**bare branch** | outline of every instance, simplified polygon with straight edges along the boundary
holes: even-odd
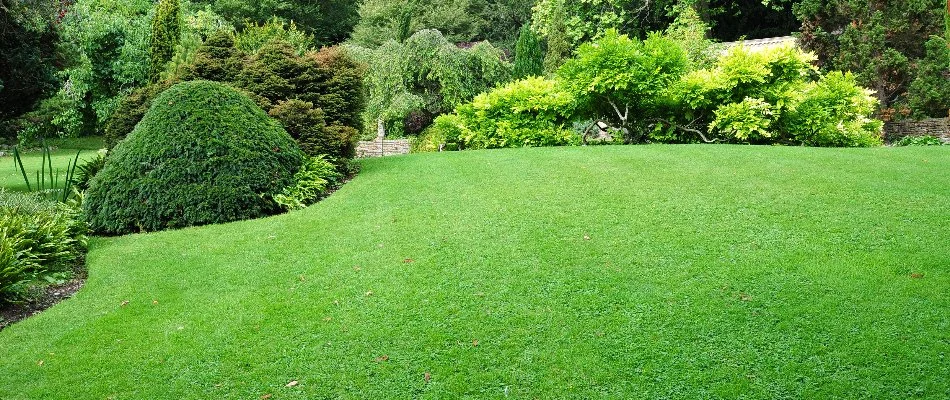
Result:
[[[620,111],[618,106],[612,100],[608,100],[609,104],[612,106],[618,117],[625,124],[627,120],[628,114],[624,114]]]
[[[717,138],[711,140],[706,137],[704,133],[699,130],[682,126],[667,120],[659,118],[655,118],[651,121],[661,122],[667,125],[683,131],[697,134],[701,139],[704,143],[712,143],[721,142],[721,139]],[[652,127],[656,125],[655,123],[650,125]]]

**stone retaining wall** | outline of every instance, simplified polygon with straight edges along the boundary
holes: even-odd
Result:
[[[934,136],[940,138],[946,142],[950,142],[950,118],[933,118],[918,121],[910,120],[895,122],[889,122],[885,124],[885,138],[887,142],[893,142],[907,136]]]
[[[397,140],[385,140],[359,141],[356,151],[358,158],[367,158],[406,154],[410,153],[410,142],[406,139],[401,139]]]

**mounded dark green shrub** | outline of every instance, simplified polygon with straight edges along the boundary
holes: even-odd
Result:
[[[104,139],[108,148],[112,148],[129,134],[141,120],[150,108],[154,99],[163,91],[167,89],[177,82],[167,81],[161,81],[152,83],[137,89],[120,101],[116,110],[104,124]]]
[[[206,81],[194,81],[178,84],[162,93],[132,133],[114,149],[102,171],[92,180],[83,206],[93,231],[111,234],[161,230],[255,218],[279,212],[274,196],[293,183],[294,176],[304,162],[304,155],[292,138],[247,96],[224,84]]]

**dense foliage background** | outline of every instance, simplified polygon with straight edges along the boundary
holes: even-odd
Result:
[[[793,0],[628,0],[404,0],[328,1],[274,0],[255,2],[231,0],[0,0],[0,132],[7,141],[33,142],[43,138],[107,134],[119,139],[132,128],[154,97],[177,80],[219,78],[241,86],[237,79],[193,74],[196,65],[219,56],[239,64],[275,38],[290,44],[298,55],[345,42],[365,73],[366,89],[347,88],[340,102],[361,115],[338,120],[323,114],[324,123],[345,136],[374,136],[379,120],[390,136],[414,135],[426,129],[438,117],[491,88],[534,75],[552,75],[585,44],[600,38],[609,30],[643,41],[652,32],[662,32],[685,47],[693,68],[707,67],[717,51],[709,51],[711,42],[796,34],[803,48],[818,55],[815,63],[823,74],[837,70],[853,72],[857,84],[872,89],[878,102],[874,115],[884,120],[946,116],[950,105],[950,57],[947,50],[950,22],[943,0],[884,2]],[[240,56],[201,53],[210,38],[222,32],[230,35]],[[301,111],[317,125],[321,125],[317,108],[330,115],[325,102],[301,98],[313,111]],[[286,117],[288,109],[304,110],[306,104],[286,104],[274,115]],[[121,133],[111,132],[115,119],[126,120]]]

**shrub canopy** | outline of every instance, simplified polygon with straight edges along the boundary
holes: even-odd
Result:
[[[93,230],[104,233],[119,234],[226,222],[259,217],[278,212],[273,197],[291,184],[305,157],[291,137],[246,96],[223,84],[206,81],[193,81],[176,85],[162,93],[129,137],[117,145],[103,169],[91,182],[84,206]]]

